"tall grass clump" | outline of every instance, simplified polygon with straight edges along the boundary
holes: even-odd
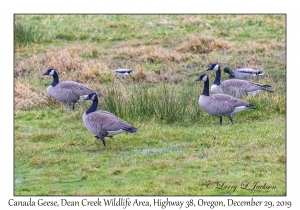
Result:
[[[208,125],[217,123],[218,119],[202,111],[198,104],[198,100],[201,93],[202,85],[199,87],[199,83],[185,82],[184,84],[180,85],[173,83],[156,83],[142,82],[131,85],[114,82],[106,85],[106,92],[100,102],[101,109],[111,112],[125,120],[130,121],[134,120],[142,122],[143,121],[153,121],[165,124],[175,124],[179,126],[189,126],[195,124]],[[267,119],[275,110],[280,113],[285,114],[285,97],[272,93],[259,94],[257,97],[243,98],[241,99],[254,104],[257,108],[258,111],[250,111],[238,114],[238,119],[252,120],[255,119]]]
[[[155,85],[148,83],[139,83],[133,86],[131,86],[125,89],[117,84],[113,83],[107,86],[107,94],[103,101],[102,108],[111,112],[122,118],[127,119],[150,120],[154,119],[154,120],[168,124],[176,123],[182,125],[189,125],[198,121],[200,113],[197,104],[197,100],[199,96],[196,85],[179,86],[171,83],[164,83]]]
[[[45,38],[45,34],[40,30],[39,25],[34,25],[32,24],[26,25],[23,23],[19,21],[15,21],[17,22],[14,22],[14,39],[15,45],[19,47],[23,47],[29,44],[30,43],[42,43],[43,39]]]

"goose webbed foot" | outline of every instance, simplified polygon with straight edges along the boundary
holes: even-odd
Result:
[[[222,115],[220,118],[220,125],[222,125]]]
[[[105,142],[104,137],[95,136],[96,139],[101,139],[102,142],[104,146],[106,146]]]

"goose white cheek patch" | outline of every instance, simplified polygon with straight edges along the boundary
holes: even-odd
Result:
[[[54,70],[53,70],[48,74],[51,76],[55,75],[54,74]]]
[[[217,66],[216,64],[213,70],[217,71],[219,67],[218,63]]]

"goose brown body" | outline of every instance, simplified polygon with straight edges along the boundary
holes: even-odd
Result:
[[[63,103],[74,104],[79,101],[80,97],[80,96],[87,95],[94,92],[93,90],[77,82],[71,81],[64,81],[66,82],[61,82],[59,83],[55,86],[50,85],[47,89],[47,94],[57,100]]]
[[[222,117],[224,116],[228,116],[233,125],[233,123],[232,114],[240,112],[249,109],[256,109],[253,105],[249,103],[225,94],[209,94],[209,79],[207,75],[203,73],[196,81],[204,80],[204,86],[202,94],[200,95],[198,103],[201,109],[202,109],[209,114],[210,114],[214,116],[218,116],[220,119],[220,125],[222,125]]]
[[[261,70],[257,70],[249,68],[239,68],[234,71],[232,71],[229,67],[225,67],[224,70],[224,72],[229,74],[229,78],[232,79],[253,79],[262,76],[264,74]]]
[[[200,96],[198,103],[201,108],[206,112],[212,115],[217,116],[229,116],[234,113],[238,112],[240,110],[241,111],[242,107],[246,108],[251,105],[250,104],[246,102],[233,97],[225,94],[210,94],[209,96],[203,95]],[[239,110],[237,107],[241,107]]]
[[[109,112],[101,110],[96,111],[96,110],[98,103],[98,99],[97,94],[93,93],[88,95],[88,97],[84,100],[92,100],[93,102],[91,106],[87,111],[83,113],[82,119],[84,124],[89,131],[94,134],[97,139],[101,139],[105,146],[105,142],[104,137],[111,137],[118,134],[125,132],[135,133],[138,129],[134,127],[115,115]]]
[[[264,85],[244,80],[238,79],[234,79],[226,80],[221,82],[221,76],[220,65],[216,63],[214,63],[205,71],[209,71],[212,70],[216,71],[216,75],[215,80],[212,86],[211,87],[211,92],[214,94],[225,94],[230,95],[237,98],[240,98],[244,96],[254,96],[262,92],[266,91],[273,92],[270,85]]]
[[[118,75],[122,77],[120,78],[124,78],[130,76],[130,75],[132,71],[132,69],[115,69],[114,72]]]
[[[48,69],[48,71],[42,75],[46,75],[53,76],[53,81],[51,85],[47,88],[47,94],[53,98],[63,103],[67,103],[70,107],[72,109],[74,109],[75,104],[80,101],[83,100],[82,97],[86,97],[89,94],[95,92],[95,91],[90,88],[87,87],[80,83],[73,81],[69,81],[59,82],[59,80],[57,72],[53,69]]]
[[[225,94],[230,95],[237,98],[240,98],[244,96],[254,96],[262,92],[267,91],[272,92],[272,90],[268,89],[272,87],[268,85],[263,85],[256,83],[248,81],[236,79],[230,79],[232,80],[227,80],[223,81],[220,85],[213,84],[211,88],[211,92],[215,94]]]

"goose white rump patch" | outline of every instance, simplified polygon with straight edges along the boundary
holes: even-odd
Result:
[[[231,114],[237,113],[247,109],[249,109],[249,107],[243,106],[239,106],[238,108],[237,106]]]
[[[79,102],[84,101],[87,97],[89,95],[81,95],[78,101]]]
[[[254,96],[262,92],[264,92],[264,90],[258,90],[251,92],[247,92],[247,96],[249,97]]]
[[[120,133],[125,132],[123,129],[118,129],[120,130],[112,131],[107,131],[108,133],[108,135],[106,136],[111,137]]]

